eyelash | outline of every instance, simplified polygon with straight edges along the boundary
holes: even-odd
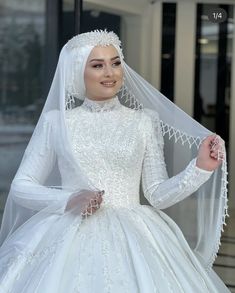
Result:
[[[91,67],[98,69],[102,67],[101,66],[104,64],[96,64]],[[121,63],[121,61],[118,61],[112,64],[112,65],[116,64],[114,65],[119,66]]]

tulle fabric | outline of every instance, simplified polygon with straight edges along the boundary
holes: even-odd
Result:
[[[179,293],[183,292],[220,293],[229,292],[217,275],[214,275],[213,282],[190,248],[178,226],[164,213],[148,206],[138,205],[132,208],[101,208],[85,221],[81,222],[76,215],[68,214],[61,216],[49,213],[47,217],[40,216],[40,212],[23,225],[16,239],[10,238],[2,245],[5,250],[4,255],[0,252],[1,269],[11,268],[1,281],[0,293],[56,292],[60,293],[71,292],[101,293],[106,292],[139,292],[143,293],[156,292],[164,293],[169,292]],[[9,262],[8,250],[14,260],[14,264]],[[14,259],[13,250],[18,259]],[[4,259],[8,260],[5,264]]]

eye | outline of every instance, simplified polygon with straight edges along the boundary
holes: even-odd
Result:
[[[96,64],[91,67],[95,68],[102,68],[103,65],[101,64]]]
[[[111,65],[115,66],[113,67],[116,67],[120,65],[121,63],[121,61],[117,61]]]

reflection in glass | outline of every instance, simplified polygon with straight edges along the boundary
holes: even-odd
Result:
[[[44,1],[34,1],[29,3],[29,1],[13,1],[15,0],[4,1],[0,0],[1,13],[0,22],[0,89],[0,190],[0,220],[10,183],[19,164],[24,150],[31,135],[35,124],[38,118],[43,102],[42,92],[43,88],[44,54],[45,14]]]
[[[232,5],[222,5],[198,4],[197,15],[197,28],[196,51],[195,97],[194,110],[195,118],[209,129],[219,134],[228,142],[229,119],[230,89],[231,53],[233,25],[233,16]],[[213,23],[208,20],[208,11],[221,5],[228,12],[228,17],[226,21],[222,23]]]

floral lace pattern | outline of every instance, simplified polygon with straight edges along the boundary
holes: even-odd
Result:
[[[195,166],[195,159],[191,162],[185,170],[171,179],[168,179],[163,152],[163,141],[160,123],[158,119],[154,121],[144,112],[130,109],[120,104],[117,96],[111,99],[104,101],[95,101],[85,98],[83,105],[67,113],[67,121],[73,149],[76,157],[84,171],[97,187],[105,191],[103,205],[120,206],[131,206],[139,204],[139,187],[142,176],[142,182],[144,194],[153,206],[160,208],[167,207],[176,203],[192,193],[209,178],[212,173],[200,169]]]
[[[116,110],[120,108],[121,106],[117,96],[114,97],[109,99],[103,100],[90,100],[89,98],[85,97],[82,107],[83,109],[92,112],[100,112]]]
[[[105,103],[85,100],[81,107],[68,112],[67,119],[68,127],[75,156],[83,170],[98,188],[105,191],[103,205],[128,206],[132,206],[139,203],[139,187],[140,183],[142,158],[144,153],[144,144],[139,133],[138,124],[139,126],[140,113],[134,110],[129,109],[121,105],[117,97]]]

